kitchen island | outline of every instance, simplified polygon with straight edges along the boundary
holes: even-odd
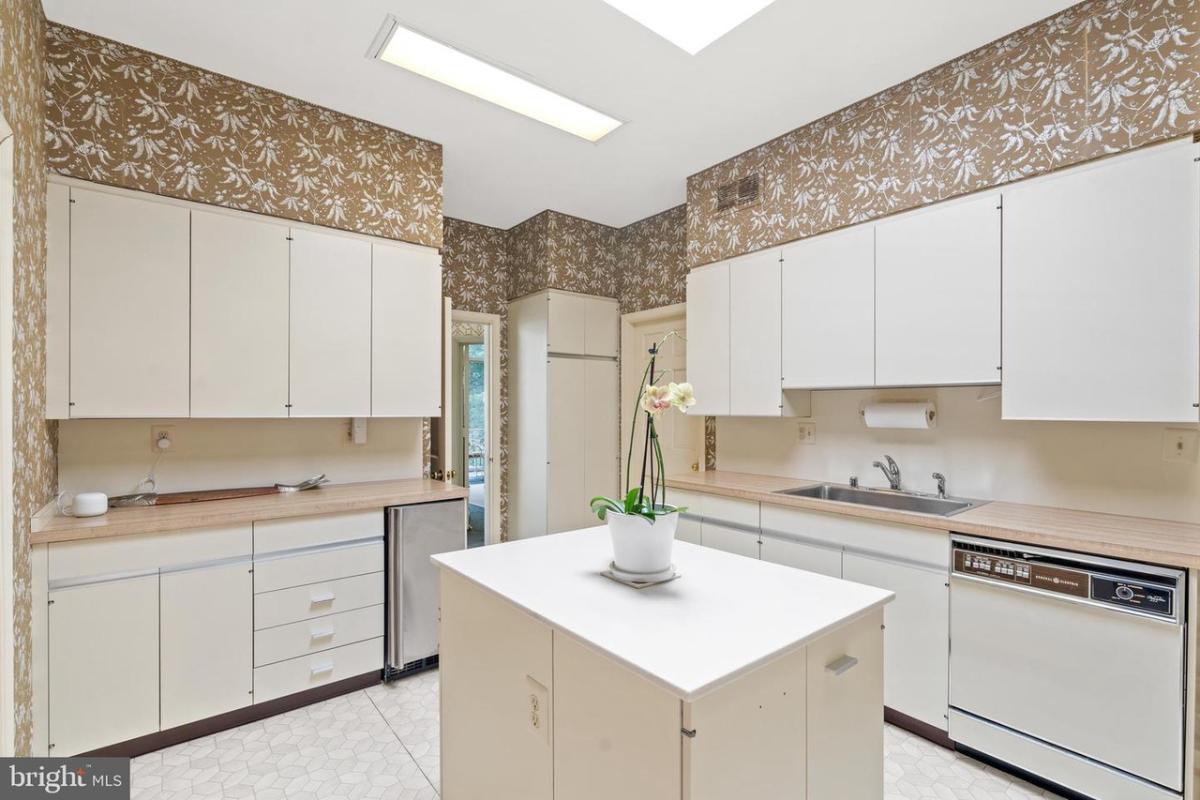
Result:
[[[675,548],[676,581],[638,590],[603,577],[612,555],[607,530],[599,527],[433,557],[440,568],[442,796],[446,800],[586,800],[619,797],[631,800],[712,800],[747,797],[829,800],[878,800],[883,794],[883,607],[894,595],[883,590],[679,542]]]

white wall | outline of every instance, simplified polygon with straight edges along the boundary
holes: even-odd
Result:
[[[932,492],[936,486],[930,475],[936,470],[947,476],[948,491],[955,495],[1200,522],[1200,466],[1193,463],[1166,463],[1161,458],[1165,425],[1151,424],[1015,422],[1000,421],[1000,398],[979,401],[980,389],[813,392],[814,444],[799,445],[795,420],[753,419],[719,419],[717,433],[717,469],[847,483],[850,474],[858,475],[863,485],[887,486],[884,476],[870,465],[885,453],[892,455],[901,467],[905,488]],[[937,428],[927,431],[866,429],[858,412],[864,402],[874,399],[934,399],[937,405]]]
[[[69,493],[95,489],[112,495],[129,493],[149,469],[155,457],[151,450],[151,426],[170,425],[175,444],[162,458],[156,471],[159,492],[183,491],[290,483],[324,472],[335,483],[421,477],[422,467],[421,421],[417,419],[368,419],[368,442],[357,446],[348,441],[348,419],[314,419],[310,420],[63,420],[59,430],[59,488]]]

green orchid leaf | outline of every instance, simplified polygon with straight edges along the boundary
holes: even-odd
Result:
[[[618,502],[609,498],[602,496],[595,496],[590,502],[590,507],[600,520],[604,521],[609,511],[614,511],[618,513],[626,513]]]

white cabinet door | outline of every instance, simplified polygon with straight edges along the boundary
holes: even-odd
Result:
[[[287,417],[288,396],[289,228],[252,217],[197,211],[192,213],[191,267],[191,417]]]
[[[47,185],[46,226],[46,312],[45,330],[46,352],[45,410],[47,419],[64,419],[70,417],[70,335],[71,221],[70,186],[50,181]]]
[[[587,527],[594,519],[588,506],[587,465],[585,453],[590,421],[579,410],[587,407],[587,361],[582,359],[550,357],[547,361],[548,418],[547,422],[547,534]]]
[[[233,564],[162,574],[160,587],[161,699],[161,727],[166,729],[247,706],[252,702],[253,670],[253,587],[250,561]]]
[[[618,482],[619,461],[618,454],[619,440],[618,421],[618,370],[616,361],[585,360],[585,403],[583,407],[584,433],[584,451],[576,456],[584,460],[584,507],[591,498],[600,495],[616,498],[619,493]],[[594,517],[588,516],[586,524],[599,524]],[[549,402],[553,408],[555,402],[552,396]]]
[[[189,413],[189,210],[172,204],[148,201],[72,187],[71,228],[70,373],[71,417],[187,417]]]
[[[687,314],[686,325],[688,334],[687,369],[689,380],[695,389],[696,403],[688,412],[696,415],[717,416],[730,415],[730,262],[722,262],[690,271],[687,278]]]
[[[701,538],[703,545],[727,552],[758,559],[760,554],[759,543],[759,535],[754,532],[728,526],[706,519],[701,522]]]
[[[781,268],[779,251],[771,249],[735,260],[730,267],[730,414],[737,416],[782,416],[781,357]]]
[[[52,590],[49,595],[49,739],[53,756],[69,756],[159,731],[159,576],[153,575]]]
[[[762,560],[785,565],[838,578],[842,578],[842,551],[837,548],[771,537],[764,534],[761,538],[760,555]]]
[[[365,417],[371,414],[371,246],[368,241],[292,228],[291,256],[290,385],[291,417]]]
[[[547,330],[547,352],[580,355],[586,354],[587,320],[590,299],[584,296],[566,292],[548,291]]]
[[[374,243],[372,247],[371,384],[371,415],[397,417],[437,417],[441,415],[441,258],[436,252]]]
[[[894,591],[895,599],[885,607],[885,704],[895,710],[943,730],[947,729],[949,677],[949,595],[947,573],[846,552],[843,557],[843,579]]]
[[[874,384],[875,354],[875,278],[874,225],[859,225],[844,231],[810,238],[785,247],[782,252],[782,364],[783,386],[791,388],[832,388],[870,386]]]
[[[999,383],[1000,356],[1001,211],[999,194],[986,194],[962,201],[937,205],[879,223],[876,227],[876,321],[875,328],[876,382],[877,386]]]
[[[1005,419],[1095,420],[1197,422],[1200,393],[1200,254],[1197,234],[1200,212],[1197,148],[1188,142],[1162,145],[1017,185],[1004,193],[1004,360],[1002,410]]]
[[[585,324],[585,351],[587,355],[617,358],[619,352],[619,338],[620,314],[618,302],[604,298],[589,298],[586,311]]]

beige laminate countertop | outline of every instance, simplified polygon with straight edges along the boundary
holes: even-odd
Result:
[[[717,470],[672,476],[667,479],[668,487],[774,504],[860,517],[1081,552],[1187,568],[1200,568],[1200,525],[1173,521],[994,501],[949,517],[893,510],[775,493],[779,490],[811,485],[820,481],[730,472]]]
[[[36,545],[57,542],[147,533],[157,533],[237,524],[272,519],[345,512],[467,497],[467,490],[456,485],[425,479],[396,480],[327,485],[309,491],[166,506],[156,506],[110,509],[105,515],[85,518],[65,517],[58,514],[53,502],[49,504],[33,517],[31,544]]]

